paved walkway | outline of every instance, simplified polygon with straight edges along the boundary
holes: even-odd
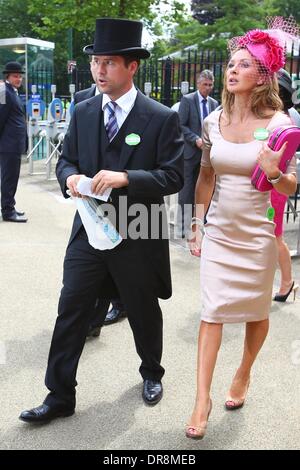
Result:
[[[0,341],[0,375],[1,397],[0,449],[95,449],[114,450],[119,449],[174,450],[219,449],[298,449],[300,440],[300,318],[299,299],[294,303],[272,305],[270,334],[256,363],[246,405],[237,412],[226,412],[223,405],[227,389],[241,356],[244,325],[226,325],[212,389],[213,408],[206,437],[200,442],[188,440],[184,435],[184,425],[193,406],[195,385],[196,347],[199,319],[199,278],[198,261],[194,259],[179,245],[171,245],[174,296],[170,300],[161,302],[164,316],[164,347],[163,364],[167,370],[164,379],[164,398],[154,409],[144,405],[141,398],[141,381],[138,372],[139,361],[135,351],[131,332],[126,319],[116,324],[103,328],[100,338],[89,341],[85,347],[78,371],[77,404],[76,414],[70,418],[56,420],[47,426],[33,427],[18,421],[20,410],[40,404],[46,393],[43,382],[50,340],[55,319],[62,274],[62,262],[74,212],[74,205],[61,197],[57,183],[45,181],[43,176],[29,176],[24,164],[17,197],[19,209],[25,209],[30,221],[26,225],[0,222],[0,306],[1,318]],[[299,260],[294,260],[294,269],[299,279],[300,265]]]

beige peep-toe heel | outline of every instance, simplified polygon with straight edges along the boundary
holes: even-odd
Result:
[[[202,422],[197,426],[193,426],[189,424],[186,424],[185,433],[187,438],[195,439],[196,440],[202,440],[206,433],[209,416],[211,412],[212,408],[212,402],[210,398],[210,400],[209,410],[207,416],[207,420]]]

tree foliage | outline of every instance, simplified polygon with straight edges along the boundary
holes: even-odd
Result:
[[[164,11],[164,5],[168,5],[171,10],[171,14],[168,14],[168,18],[161,16],[160,20],[170,20],[177,21],[184,9],[184,5],[176,0],[115,0],[110,2],[107,0],[56,0],[47,2],[44,0],[28,0],[29,12],[40,17],[40,22],[32,27],[43,37],[52,33],[65,29],[72,28],[78,31],[86,31],[93,32],[95,25],[95,19],[100,17],[123,18],[142,20],[150,27],[154,26],[157,11]]]
[[[213,0],[191,0],[191,9],[193,18],[197,19],[201,24],[213,24],[217,18],[219,18],[223,14],[220,9],[219,5]]]
[[[272,6],[273,12],[274,14],[286,17],[292,15],[299,24],[300,20],[300,15],[299,0],[271,0],[270,3],[271,8]]]
[[[20,36],[24,37],[28,36],[33,37],[37,37],[37,34],[33,30],[31,24],[32,20],[34,21],[38,18],[30,18],[28,14],[28,0],[0,0],[0,38],[12,38]]]
[[[83,46],[93,42],[95,23],[96,18],[105,17],[125,18],[143,20],[148,30],[151,30],[157,39],[153,50],[158,54],[166,48],[163,36],[162,23],[166,28],[175,22],[179,22],[185,8],[183,4],[175,0],[88,0],[0,0],[0,37],[4,38],[22,36],[42,39],[55,42],[54,59],[57,68],[66,67],[67,59],[76,59],[79,64],[87,59],[82,52]],[[72,37],[72,58],[70,54],[70,33]]]
[[[28,0],[28,11],[35,16],[35,22],[31,24],[33,29],[40,37],[45,38],[54,37],[65,31],[65,38],[68,31],[71,27],[73,36],[73,59],[82,60],[82,47],[86,44],[93,42],[93,38],[96,18],[105,17],[124,18],[142,20],[148,29],[156,35],[162,24],[166,27],[175,22],[179,22],[184,13],[185,7],[182,3],[176,0],[115,0],[111,2],[107,0],[61,0],[50,1],[39,0]],[[156,45],[153,50],[158,53],[165,48],[163,37],[157,37]],[[168,8],[167,13],[164,13],[166,5]]]
[[[82,46],[93,42],[95,19],[101,17],[116,17],[142,20],[146,26],[153,34],[155,38],[153,50],[154,55],[160,56],[190,45],[197,44],[203,48],[221,48],[225,49],[228,36],[239,35],[252,28],[261,27],[266,28],[265,18],[269,15],[280,15],[287,16],[291,14],[300,22],[299,0],[189,0],[191,7],[192,17],[184,15],[185,6],[181,0],[52,0],[0,0],[0,37],[30,36],[55,42],[55,60],[56,66],[66,65],[68,57],[68,32],[72,31],[73,58],[80,62],[85,59],[82,53]],[[170,32],[171,39],[166,39],[166,31]]]
[[[226,49],[228,37],[241,35],[251,28],[266,28],[265,17],[275,12],[272,0],[259,1],[255,0],[224,0],[221,1],[208,1],[202,2],[192,1],[192,9],[194,6],[194,12],[201,8],[200,15],[195,15],[200,21],[191,18],[183,22],[175,29],[173,38],[169,45],[169,52],[194,44],[198,44],[201,48],[209,48]],[[215,12],[215,17],[210,13]]]
[[[32,26],[42,37],[55,33],[62,29],[66,30],[72,28],[78,31],[93,31],[95,26],[95,19],[101,17],[114,17],[135,19],[150,15],[150,5],[159,1],[157,0],[152,1],[150,0],[117,0],[110,2],[106,0],[56,0],[52,1],[38,0],[28,0],[29,13],[39,16],[40,20],[38,24]]]

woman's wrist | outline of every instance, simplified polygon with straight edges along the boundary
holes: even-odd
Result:
[[[276,178],[278,177],[280,173],[280,169],[277,167],[273,168],[268,171],[265,171],[266,176],[271,179]]]
[[[197,217],[192,217],[191,224],[191,226],[195,225],[199,225],[201,227],[205,226],[204,225],[204,224],[203,220]]]
[[[200,232],[201,232],[203,236],[204,232],[204,223],[202,219],[195,217],[193,217],[191,223],[191,229],[192,231],[194,226],[198,226],[200,228]]]
[[[278,169],[278,171],[277,172],[273,172],[267,175],[267,179],[270,183],[274,184],[278,183],[281,179],[283,175],[282,171]]]

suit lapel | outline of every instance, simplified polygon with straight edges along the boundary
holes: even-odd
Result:
[[[96,96],[95,94],[96,90],[96,85],[92,85],[90,89],[88,94],[88,98]]]
[[[18,93],[19,92],[16,92],[14,88],[10,83],[6,83],[8,89],[9,89],[13,100],[21,111],[22,111],[23,114],[25,114],[25,109],[22,101]]]
[[[198,92],[195,92],[194,98],[196,107],[198,114],[200,127],[201,129],[201,114],[199,100]]]
[[[213,101],[210,97],[208,97],[209,111],[210,114],[215,108],[213,106],[214,102]]]
[[[84,131],[88,137],[89,152],[92,158],[93,166],[96,170],[95,173],[99,170],[98,166],[99,152],[100,130],[100,124],[102,116],[102,96],[101,94],[86,100],[87,112],[86,125]]]
[[[142,93],[138,91],[137,97],[134,105],[123,125],[126,125],[126,129],[125,136],[132,134],[137,134],[142,140],[144,130],[150,119],[152,113],[148,111],[147,100]],[[133,152],[137,149],[139,145],[129,145],[124,141],[122,144],[122,149],[120,157],[120,169],[125,169],[128,162]]]

